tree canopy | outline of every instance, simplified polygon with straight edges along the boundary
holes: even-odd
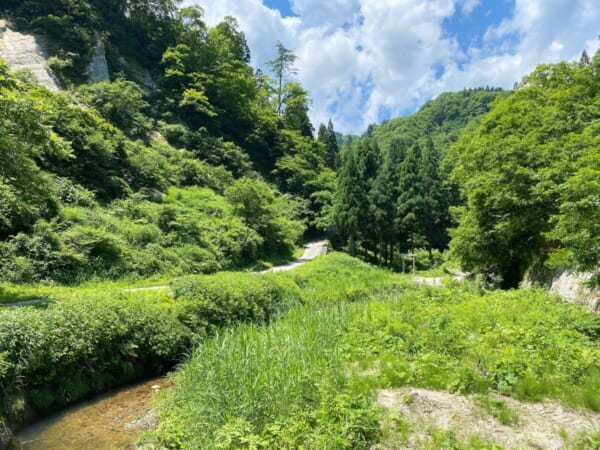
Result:
[[[566,63],[539,66],[531,75],[525,77],[514,94],[496,105],[473,133],[463,136],[454,151],[453,158],[456,162],[454,177],[461,185],[467,201],[466,207],[459,210],[460,224],[453,234],[452,249],[466,268],[501,275],[507,286],[516,286],[531,265],[574,265],[583,269],[592,269],[598,262],[598,257],[591,256],[597,248],[596,212],[593,206],[599,199],[597,162],[600,83],[599,79],[600,55],[596,54],[590,64]]]

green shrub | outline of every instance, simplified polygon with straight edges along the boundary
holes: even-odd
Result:
[[[180,318],[189,328],[214,334],[218,329],[227,328],[242,322],[265,323],[295,302],[301,300],[302,296],[297,286],[285,278],[271,275],[263,276],[234,273],[220,273],[210,277],[194,277],[175,283],[173,289],[178,302],[182,305],[182,310],[186,314]]]
[[[88,395],[145,375],[162,373],[182,359],[200,337],[214,334],[223,328],[242,322],[266,323],[302,299],[302,295],[298,287],[286,277],[223,273],[215,275],[190,278],[175,285],[174,296],[167,292],[142,292],[126,294],[116,290],[100,291],[73,289],[63,299],[49,302],[46,306],[37,308],[0,308],[0,402],[7,409],[7,396],[18,390],[24,393],[34,408],[47,409],[57,404],[66,404]]]

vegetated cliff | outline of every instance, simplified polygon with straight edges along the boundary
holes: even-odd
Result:
[[[53,91],[58,91],[58,81],[49,68],[47,62],[48,54],[46,41],[41,37],[30,33],[16,32],[6,20],[0,18],[0,56],[8,65],[12,70],[28,70],[41,85]]]
[[[45,87],[53,91],[59,91],[59,81],[50,68],[48,62],[48,43],[44,37],[33,33],[15,30],[7,20],[0,18],[0,56],[12,70],[26,70],[30,72],[36,81]],[[98,40],[92,60],[87,69],[87,73],[91,82],[110,81],[109,69],[106,54],[105,44],[102,40]]]

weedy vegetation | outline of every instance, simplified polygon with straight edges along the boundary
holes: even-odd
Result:
[[[500,394],[526,401],[557,399],[570,407],[598,412],[598,369],[600,361],[598,342],[600,320],[578,306],[566,304],[540,291],[487,291],[475,285],[450,282],[439,288],[413,285],[409,277],[375,269],[341,254],[313,262],[295,273],[282,276],[296,280],[303,291],[305,304],[295,305],[283,319],[266,326],[242,325],[201,343],[173,379],[175,387],[158,402],[160,425],[150,438],[169,448],[368,448],[382,439],[386,428],[379,426],[383,416],[375,401],[377,389],[413,386],[474,395],[475,402],[502,424],[517,424],[519,418],[496,394]],[[473,436],[470,442],[460,442],[452,431],[437,430],[423,448],[492,448],[483,437]],[[333,280],[350,269],[352,275],[337,285]]]

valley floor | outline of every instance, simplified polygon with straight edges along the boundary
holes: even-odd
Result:
[[[5,411],[14,415],[22,399],[43,410],[50,405],[63,404],[143,375],[159,374],[191,352],[191,356],[171,378],[170,387],[156,399],[157,428],[141,435],[140,442],[153,448],[210,449],[461,449],[536,448],[599,449],[600,445],[600,318],[538,290],[490,291],[474,283],[446,277],[429,278],[395,274],[368,265],[341,253],[333,253],[287,271],[267,274],[229,273],[181,278],[165,290],[123,291],[124,286],[116,285],[107,290],[81,289],[43,307],[0,308],[0,332],[4,349],[0,353]],[[310,246],[300,262],[323,252],[322,245]],[[19,392],[11,390],[17,375],[26,382]]]
[[[292,308],[283,318],[265,327],[244,324],[200,344],[191,360],[173,377],[173,388],[157,404],[160,426],[143,439],[168,448],[272,448],[391,449],[409,448],[438,449],[554,448],[591,449],[600,448],[600,320],[580,307],[564,303],[540,291],[490,292],[472,283],[446,279],[429,282],[372,268],[344,255],[334,254],[284,275],[301,287],[306,304]]]

